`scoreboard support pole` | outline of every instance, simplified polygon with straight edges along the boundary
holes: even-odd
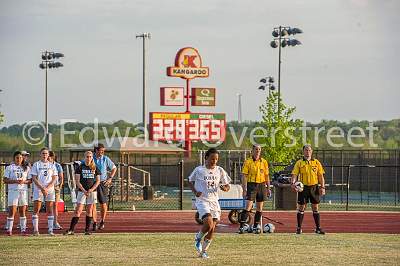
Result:
[[[184,143],[185,155],[186,158],[191,158],[192,144],[190,140],[188,140],[188,127],[186,124],[185,127],[186,135],[185,133],[186,138]],[[186,96],[185,94],[186,102],[186,113],[190,113],[190,102],[191,98],[190,91],[190,79],[186,79]]]

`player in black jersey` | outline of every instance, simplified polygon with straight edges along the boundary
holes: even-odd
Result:
[[[86,205],[86,220],[85,235],[91,235],[89,229],[93,221],[92,212],[93,205],[97,203],[97,193],[96,189],[100,183],[100,172],[98,168],[97,169],[93,157],[93,153],[90,151],[85,151],[85,158],[84,162],[76,169],[75,175],[76,185],[78,189],[77,202],[77,206],[75,211],[74,216],[71,221],[70,228],[66,231],[65,235],[70,235],[74,234],[74,230],[76,225],[83,210],[84,205]]]

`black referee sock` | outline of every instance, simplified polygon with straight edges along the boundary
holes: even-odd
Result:
[[[258,211],[256,211],[254,219],[254,227],[258,226],[259,222],[260,223],[262,215],[262,212]]]
[[[239,215],[240,227],[244,227],[243,226],[246,222],[248,218],[248,212],[247,210],[243,210],[240,214],[241,215]]]
[[[79,220],[79,217],[72,217],[70,225],[69,231],[74,231],[74,229]]]
[[[90,227],[93,221],[93,217],[86,216],[86,222],[85,231],[89,231],[90,229]]]
[[[316,228],[320,228],[320,215],[318,211],[313,211],[313,217],[315,222]]]
[[[304,211],[298,211],[297,214],[297,227],[300,228],[301,228],[304,216]]]

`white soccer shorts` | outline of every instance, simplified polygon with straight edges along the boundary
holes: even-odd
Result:
[[[23,206],[28,205],[28,194],[27,190],[9,190],[8,193],[8,206]]]
[[[41,190],[35,188],[33,192],[33,201],[39,201],[44,202],[42,201],[50,202],[54,202],[55,200],[55,192],[54,188],[50,190],[48,190],[48,193],[46,197],[45,198]]]
[[[83,192],[79,191],[78,190],[77,200],[76,204],[85,204],[83,205],[92,204],[96,204],[97,202],[97,191],[91,192],[87,197]]]
[[[206,214],[211,214],[211,217],[214,219],[220,220],[221,215],[221,211],[220,206],[218,201],[213,202],[215,201],[210,202],[208,201],[196,200],[196,203],[195,203],[197,211],[198,211],[200,219]]]

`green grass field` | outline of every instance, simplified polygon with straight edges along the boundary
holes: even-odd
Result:
[[[181,233],[177,234],[165,233],[137,234],[100,234],[89,236],[78,235],[50,237],[46,236],[34,237],[0,237],[0,265],[36,264],[79,265],[86,264],[119,265],[123,264],[158,265],[188,265],[205,264],[205,260],[196,257],[193,242],[193,234]],[[400,265],[400,235],[368,234],[330,234],[323,236],[311,234],[296,235],[292,234],[245,235],[227,234],[217,234],[209,250],[210,259],[206,260],[206,265],[259,265],[263,264],[276,265],[300,264],[345,265]]]

